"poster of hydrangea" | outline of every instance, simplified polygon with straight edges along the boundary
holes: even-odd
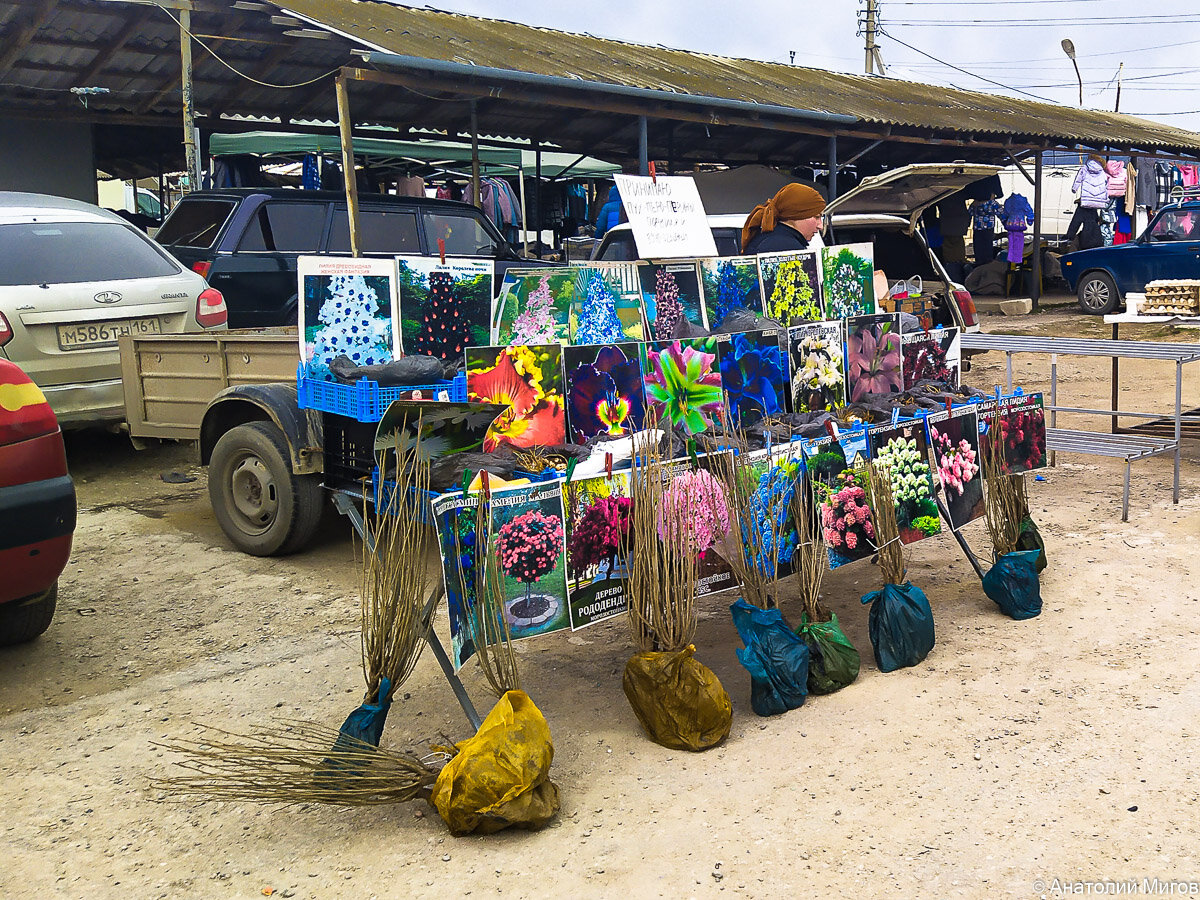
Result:
[[[787,332],[790,361],[792,408],[794,412],[828,411],[843,407],[846,403],[846,385],[843,348],[843,324],[840,320],[799,325]]]
[[[864,428],[853,432],[844,432],[839,437],[809,442],[802,445],[830,567],[834,569],[851,562],[873,556],[877,549],[874,517],[866,490],[867,481],[866,468],[869,458],[867,433]]]
[[[875,314],[873,244],[869,243],[854,244],[826,247],[821,249],[822,287],[826,314],[820,317],[832,319]]]
[[[723,412],[722,380],[718,360],[717,337],[642,343],[646,406],[661,427],[681,428],[691,435],[705,432],[721,419]]]
[[[644,416],[645,398],[640,345],[635,342],[608,345],[570,346],[563,349],[566,375],[566,407],[571,436],[574,443],[582,443],[601,435],[617,437],[628,435],[641,429]]]
[[[437,257],[401,256],[396,258],[398,273],[402,322],[401,345],[405,353],[429,355],[457,361],[468,347],[489,344],[493,289],[493,269],[490,261],[447,257],[444,264]]]
[[[699,268],[695,260],[686,262],[660,263],[638,263],[637,268],[641,289],[642,303],[649,334],[654,340],[669,340],[686,332],[685,320],[695,329],[708,330],[701,294]]]
[[[895,393],[903,390],[900,320],[898,314],[853,317],[846,321],[846,375],[849,402],[860,402],[869,395]]]
[[[456,671],[477,650],[470,642],[467,617],[476,614],[480,585],[476,584],[475,569],[484,548],[495,548],[503,587],[503,614],[514,641],[567,628],[570,622],[566,599],[566,554],[562,484],[557,481],[494,490],[490,497],[491,532],[487,535],[476,534],[479,495],[453,492],[434,499],[433,508],[446,584],[451,630],[451,651]]]
[[[328,365],[334,358],[344,355],[357,365],[372,365],[388,362],[399,355],[399,347],[391,325],[398,315],[397,273],[394,260],[321,256],[301,256],[298,260],[298,295],[303,300],[298,305],[298,327],[300,355],[311,378],[329,378]]]
[[[576,271],[573,267],[508,270],[497,302],[498,320],[494,341],[497,345],[524,344],[568,343],[570,310],[576,286]]]
[[[754,256],[714,258],[700,260],[702,294],[708,326],[713,332],[719,332],[726,317],[735,310],[746,309],[758,316],[762,315],[762,303],[759,283],[758,258]]]
[[[787,410],[787,371],[778,333],[773,331],[757,331],[732,334],[718,339],[719,366],[725,403],[734,427],[747,427],[760,421],[765,417],[777,415]]]
[[[643,339],[645,334],[641,301],[641,290],[635,264],[600,266],[583,266],[575,268],[576,283],[570,310],[569,335],[572,344],[600,344]]]
[[[492,452],[502,445],[523,448],[538,446],[560,446],[565,442],[566,432],[561,344],[497,347],[470,347],[465,351],[468,401],[505,404],[509,408],[494,420],[484,440],[484,452]]]
[[[819,321],[826,318],[823,309],[818,250],[773,254],[761,254],[758,258],[763,309],[766,316],[781,323],[786,327],[810,321]]]
[[[629,472],[616,472],[611,477],[600,476],[567,483],[565,490],[565,506],[567,517],[567,590],[571,629],[576,630],[623,613],[627,606],[623,582],[627,576],[625,561],[621,553],[621,543],[627,534],[630,521]]]
[[[904,390],[908,390],[921,381],[930,380],[945,382],[957,387],[960,383],[961,349],[960,331],[956,328],[939,328],[933,330],[908,333],[901,336]]]
[[[927,424],[938,481],[946,504],[950,527],[955,530],[984,515],[984,498],[977,413],[974,407],[966,406],[939,412],[928,415]]]
[[[1002,442],[1003,471],[1007,474],[1016,474],[1047,467],[1046,428],[1042,393],[1035,393],[990,400],[978,406],[981,459],[988,459],[990,441],[997,436]]]
[[[741,542],[734,549],[741,549],[746,556],[746,565],[758,569],[767,578],[782,578],[793,574],[793,559],[799,539],[792,507],[798,490],[804,491],[805,467],[799,443],[769,449],[739,454],[742,476],[751,486],[751,517],[740,522]]]
[[[883,423],[868,428],[872,457],[888,474],[896,511],[901,543],[910,544],[941,532],[939,512],[934,497],[935,486],[930,463],[924,421],[909,421],[896,424]]]
[[[728,497],[722,481],[709,469],[720,469],[713,455],[699,455],[696,460],[699,468],[689,459],[672,461],[663,473],[666,480],[657,517],[658,536],[675,547],[686,547],[697,555],[697,578],[696,597],[703,597],[736,586],[737,582],[731,566],[721,554],[729,544],[731,521]]]

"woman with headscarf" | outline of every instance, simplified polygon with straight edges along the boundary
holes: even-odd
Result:
[[[742,229],[742,252],[748,254],[801,250],[807,249],[815,234],[822,229],[822,217],[826,204],[824,198],[812,187],[798,183],[790,183],[779,190],[767,203],[757,206],[751,213]]]

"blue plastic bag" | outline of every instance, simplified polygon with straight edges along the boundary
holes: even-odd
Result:
[[[869,634],[878,668],[884,672],[917,665],[928,655],[935,643],[934,620],[929,602],[923,590],[906,581],[903,585],[887,584],[880,590],[868,593],[861,598],[863,604],[870,603],[869,620]]]
[[[730,608],[733,622],[746,648],[735,651],[739,660],[751,675],[751,707],[760,716],[777,715],[802,706],[806,698],[809,669],[809,649],[804,640],[789,627],[778,609],[760,609],[739,598]]]
[[[985,594],[997,604],[1002,612],[1015,620],[1024,620],[1038,616],[1043,608],[1036,565],[1041,551],[1034,549],[1004,554],[983,577],[982,582]]]
[[[339,730],[339,739],[343,735],[378,747],[391,703],[390,693],[391,685],[389,678],[382,677],[377,694],[379,699],[376,703],[365,702],[349,715]]]

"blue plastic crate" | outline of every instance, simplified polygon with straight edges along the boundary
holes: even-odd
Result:
[[[433,525],[432,500],[439,496],[438,492],[432,491],[419,492],[412,488],[409,498],[401,507],[404,511],[415,516],[422,524]],[[395,513],[395,498],[396,484],[392,480],[381,480],[378,466],[372,470],[372,496],[377,511]]]
[[[300,363],[297,372],[298,404],[300,409],[313,409],[345,416],[361,422],[378,422],[392,401],[410,398],[413,391],[420,391],[425,399],[435,400],[443,398],[452,402],[465,402],[467,398],[466,376],[462,373],[451,380],[424,385],[382,387],[376,382],[366,379],[350,384],[311,378],[305,374],[304,364]]]

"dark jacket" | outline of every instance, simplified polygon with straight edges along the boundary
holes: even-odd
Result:
[[[784,252],[808,249],[809,243],[799,231],[779,221],[774,230],[767,232],[761,232],[750,240],[743,252],[748,255],[763,253]]]

